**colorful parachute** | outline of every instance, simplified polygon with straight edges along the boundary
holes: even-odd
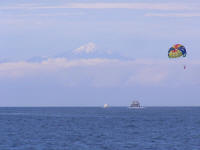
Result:
[[[183,45],[179,44],[177,44],[173,45],[169,50],[168,53],[168,57],[171,58],[186,57],[187,54],[186,49]],[[186,65],[184,65],[184,69],[186,69]]]
[[[175,58],[182,57],[180,56],[186,57],[187,54],[186,49],[183,45],[179,44],[177,44],[173,45],[169,50],[168,53],[168,57],[171,58]]]

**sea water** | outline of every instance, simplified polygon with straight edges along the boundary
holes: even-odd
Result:
[[[147,107],[143,109],[129,109],[125,107],[111,107],[106,109],[99,107],[64,107],[16,108],[0,108],[0,150],[200,150],[200,107]]]

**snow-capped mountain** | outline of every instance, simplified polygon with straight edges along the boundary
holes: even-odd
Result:
[[[96,58],[107,59],[116,59],[125,60],[132,59],[127,57],[126,57],[112,51],[108,51],[97,49],[96,45],[94,43],[90,42],[90,43],[83,45],[76,49],[69,51],[64,52],[51,57],[49,56],[36,56],[29,59],[26,61],[33,62],[41,62],[50,58],[65,58],[70,60],[77,59],[92,59]]]

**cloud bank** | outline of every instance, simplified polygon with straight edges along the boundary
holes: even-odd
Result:
[[[52,5],[54,6],[48,5],[30,4],[25,4],[10,6],[2,6],[1,5],[0,10],[17,9],[27,9],[31,10],[36,9],[127,9],[146,10],[192,10],[199,9],[199,6],[195,4],[187,3],[149,3],[145,2],[141,3],[136,2],[128,3],[119,3],[121,2],[115,3],[102,3],[98,2],[94,3],[89,3],[89,2],[87,3],[68,3],[60,5]]]
[[[18,62],[0,63],[0,80],[10,79],[15,80],[20,80],[26,78],[31,78],[33,79],[42,76],[45,78],[50,78],[68,86],[82,86],[103,87],[134,86],[138,85],[147,86],[171,86],[171,83],[176,83],[175,86],[190,85],[200,85],[200,78],[199,80],[200,72],[200,61],[193,61],[187,62],[188,69],[184,70],[182,62],[178,63],[173,61],[169,62],[168,60],[142,60],[142,59],[127,61],[115,59],[101,59],[97,58],[91,59],[86,59],[68,60],[64,58],[57,58],[53,59],[49,59],[38,63],[25,62],[27,61]]]
[[[145,16],[150,17],[200,17],[200,13],[147,13],[149,14],[145,14]]]

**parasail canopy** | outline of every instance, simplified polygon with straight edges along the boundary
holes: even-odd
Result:
[[[168,57],[171,58],[186,57],[187,54],[186,49],[183,45],[179,44],[177,44],[173,45],[169,50],[168,53]]]

